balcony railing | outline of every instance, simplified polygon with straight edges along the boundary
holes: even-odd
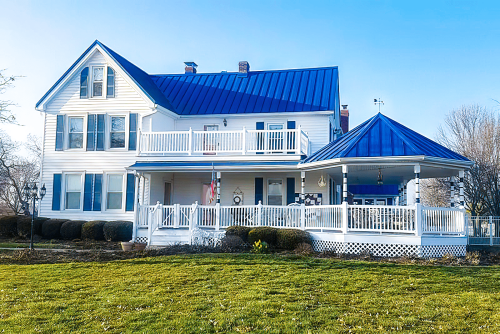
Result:
[[[233,131],[186,131],[148,132],[141,133],[139,138],[138,155],[168,155],[172,154],[191,155],[207,155],[220,154],[233,155],[238,154],[242,155],[253,154],[286,154],[309,155],[309,139],[307,134],[300,127],[296,129],[274,130],[247,130],[245,129]]]

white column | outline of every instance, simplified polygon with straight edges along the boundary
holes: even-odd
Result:
[[[450,206],[452,209],[455,205],[454,201],[455,199],[455,178],[453,175],[450,179]]]
[[[135,181],[134,198],[134,212],[133,231],[132,240],[130,241],[134,242],[137,236],[137,228],[139,217],[139,184],[140,176],[141,175],[136,172],[135,171],[135,176],[134,183]]]
[[[300,202],[301,204],[305,203],[305,185],[306,179],[305,172],[303,171],[301,171],[301,195]]]
[[[221,178],[221,172],[217,172],[217,194],[216,203],[220,203],[220,194]]]
[[[415,180],[415,203],[419,204],[420,202],[420,188],[419,184],[420,180],[420,165],[416,165],[414,166]]]
[[[460,170],[459,173],[459,196],[460,206],[462,209],[465,205],[464,196],[464,170]]]
[[[403,205],[407,205],[407,185],[408,181],[406,180],[404,180],[403,183]]]
[[[346,202],[347,204],[348,196],[348,186],[347,182],[348,174],[348,166],[346,165],[342,165],[343,181],[343,198],[342,202]]]

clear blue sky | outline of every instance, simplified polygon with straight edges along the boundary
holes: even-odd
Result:
[[[196,60],[200,72],[236,71],[239,60],[248,60],[254,70],[293,68],[339,65],[341,103],[349,105],[352,127],[377,113],[373,98],[384,99],[383,113],[427,136],[433,138],[446,113],[463,104],[477,103],[492,108],[499,108],[494,99],[500,99],[500,1],[204,1],[0,1],[0,68],[7,68],[7,74],[24,75],[2,99],[9,98],[20,105],[15,110],[23,127],[2,126],[17,140],[24,140],[27,133],[42,134],[41,117],[34,107],[37,101],[96,38],[149,73],[178,73],[183,71],[183,61]]]

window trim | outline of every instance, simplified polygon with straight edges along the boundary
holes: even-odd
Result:
[[[129,118],[130,112],[129,114],[125,114],[119,113],[121,114],[107,114],[107,121],[105,125],[105,132],[106,130],[105,137],[105,148],[106,150],[115,151],[128,151],[129,137]],[[124,132],[125,136],[124,141],[125,139],[125,143],[124,147],[117,147],[115,148],[111,147],[111,122],[113,117],[123,117],[125,120],[125,127]]]
[[[104,195],[101,202],[101,211],[112,212],[125,212],[126,207],[126,177],[127,173],[122,171],[110,171],[102,173],[104,177],[103,184]],[[122,188],[121,209],[108,209],[108,190],[109,176],[112,175],[122,175]]]
[[[81,171],[75,171],[73,172],[62,172],[62,178],[63,180],[61,190],[62,194],[61,199],[63,211],[76,212],[83,212],[83,207],[84,185],[84,178],[85,172]],[[66,195],[67,175],[80,175],[81,190],[80,191],[80,202],[79,209],[69,209],[65,206],[67,205]]]
[[[64,123],[64,137],[63,150],[68,151],[85,151],[86,149],[87,131],[88,114],[83,114],[77,113],[79,114],[66,114],[65,116]],[[83,139],[82,147],[80,148],[70,148],[70,131],[69,133],[70,127],[70,118],[83,118]]]

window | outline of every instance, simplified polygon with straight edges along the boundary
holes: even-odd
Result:
[[[107,92],[106,96],[109,97],[114,97],[115,93],[115,75],[114,70],[110,67],[108,67],[107,70]]]
[[[283,181],[281,180],[268,180],[268,205],[282,205],[283,191],[282,186]]]
[[[107,191],[107,209],[121,209],[122,207],[123,180],[123,175],[117,174],[108,174]]]
[[[103,95],[104,72],[104,67],[100,66],[101,67],[93,67],[92,79],[93,85],[92,87],[93,97],[102,97]]]
[[[125,146],[125,117],[118,117],[114,116],[112,117],[111,117],[110,140],[110,147],[113,148],[124,148]]]
[[[69,117],[69,130],[68,128],[69,136],[69,141],[68,146],[70,149],[75,148],[82,148],[83,146],[83,117]]]
[[[77,210],[81,208],[82,179],[81,174],[66,174],[65,195],[65,209],[75,209]]]
[[[80,98],[87,98],[88,96],[88,76],[89,68],[87,67],[81,71],[80,84]]]

